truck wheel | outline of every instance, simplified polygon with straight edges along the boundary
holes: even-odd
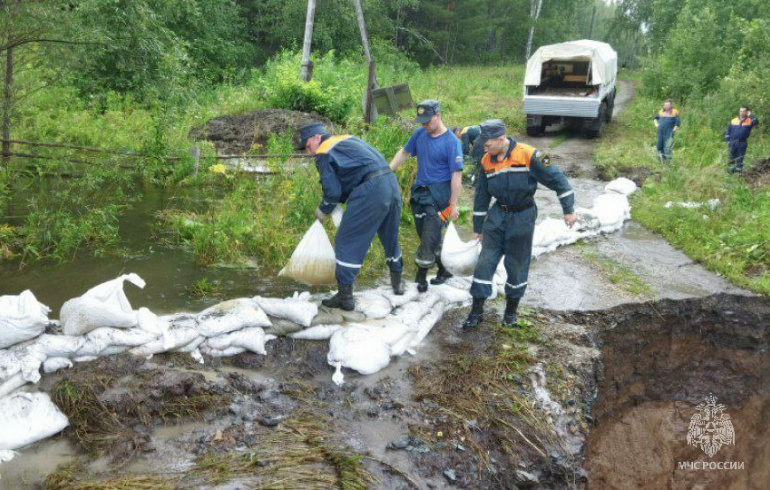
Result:
[[[606,114],[605,123],[610,123],[612,119],[614,108],[614,99],[612,99],[609,103],[607,107]]]
[[[586,137],[591,138],[597,138],[600,134],[607,117],[607,106],[606,102],[602,102],[599,109],[599,113],[596,119],[585,120],[584,127]]]
[[[543,127],[542,125],[540,126],[528,126],[526,130],[528,136],[536,137],[541,135],[543,131]]]

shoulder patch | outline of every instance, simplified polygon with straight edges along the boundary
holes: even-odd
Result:
[[[536,159],[540,161],[541,161],[544,166],[549,167],[551,166],[551,161],[550,157],[546,154],[539,150],[536,150],[535,155]]]

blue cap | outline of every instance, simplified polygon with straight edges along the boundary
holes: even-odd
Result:
[[[487,139],[492,139],[500,137],[505,135],[506,131],[505,124],[502,120],[498,119],[492,119],[484,121],[480,125],[480,134],[482,138]]]
[[[415,123],[424,124],[428,123],[434,115],[440,113],[440,102],[436,100],[429,99],[421,102],[417,106],[417,115],[414,121]]]
[[[319,134],[324,135],[330,134],[329,133],[326,127],[323,123],[318,122],[316,123],[311,123],[300,128],[299,135],[299,141],[297,147],[299,149],[304,150],[308,139]]]

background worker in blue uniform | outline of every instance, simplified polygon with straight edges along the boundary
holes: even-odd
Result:
[[[434,264],[438,264],[438,275],[431,280],[431,284],[441,284],[453,276],[441,264],[440,255],[443,238],[442,231],[447,219],[455,220],[459,217],[458,202],[462,181],[463,160],[460,141],[444,125],[441,118],[439,101],[427,100],[418,104],[416,122],[422,125],[411,136],[404,148],[400,149],[389,165],[394,171],[411,156],[417,157],[417,176],[411,190],[410,206],[413,213],[416,229],[421,241],[415,259],[418,269],[416,280],[420,293],[428,290],[427,272]]]
[[[653,118],[654,124],[657,129],[657,150],[659,158],[663,161],[667,161],[671,160],[674,140],[674,134],[679,130],[681,123],[679,111],[673,107],[671,100],[664,101],[663,107]]]
[[[743,168],[743,160],[747,150],[747,140],[751,133],[752,128],[758,124],[758,120],[751,113],[750,109],[745,106],[741,106],[739,112],[739,117],[732,119],[728,125],[725,134],[725,140],[728,144],[728,150],[729,154],[728,167],[730,173],[742,172]]]
[[[401,215],[401,195],[397,180],[383,155],[358,138],[348,135],[331,136],[323,124],[315,122],[300,129],[300,146],[315,157],[323,191],[323,198],[316,211],[316,218],[322,222],[334,209],[338,203],[348,203],[335,239],[336,277],[338,284],[338,294],[321,302],[325,306],[350,311],[354,309],[353,286],[375,234],[377,234],[384,248],[388,265],[390,269],[391,283],[394,293],[400,295],[404,293],[402,278],[403,261],[398,241],[398,234]]]
[[[455,135],[461,142],[461,146],[464,158],[466,163],[471,162],[478,167],[484,154],[484,140],[480,136],[480,127],[476,125],[461,127],[456,127],[452,130]],[[476,173],[474,169],[474,174]]]
[[[571,228],[577,220],[574,211],[574,193],[565,175],[556,167],[551,164],[549,157],[533,147],[515,141],[505,135],[506,130],[503,122],[497,118],[481,123],[482,137],[486,138],[486,150],[477,182],[474,206],[474,239],[482,238],[482,249],[475,269],[470,292],[473,298],[472,310],[463,324],[463,330],[477,327],[482,322],[484,302],[492,293],[493,277],[502,256],[507,274],[507,280],[505,286],[506,306],[502,324],[511,328],[516,324],[518,304],[526,289],[537,210],[534,199],[538,184],[542,184],[556,192],[562,207],[565,223]],[[490,208],[491,197],[496,198],[496,203]]]

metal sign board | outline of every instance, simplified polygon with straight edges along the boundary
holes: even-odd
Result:
[[[413,108],[414,105],[408,83],[379,88],[372,90],[373,103],[379,114],[398,114],[403,110]]]

